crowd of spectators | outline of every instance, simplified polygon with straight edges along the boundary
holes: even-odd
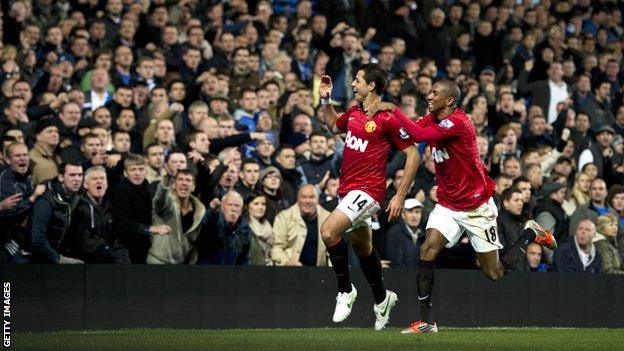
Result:
[[[298,1],[186,0],[3,0],[0,64],[2,154],[0,160],[0,263],[113,263],[323,266],[329,263],[319,232],[321,223],[336,206],[343,139],[327,131],[319,104],[318,88],[322,74],[333,77],[333,103],[340,112],[355,103],[350,85],[361,63],[378,62],[389,71],[384,97],[414,120],[427,113],[427,94],[436,80],[451,79],[462,88],[461,106],[473,119],[480,156],[497,184],[495,199],[499,209],[499,239],[506,247],[516,240],[526,219],[532,218],[555,233],[560,247],[553,252],[531,244],[518,270],[535,271],[624,273],[624,154],[623,51],[622,1],[557,0],[523,1],[302,0]],[[427,145],[418,145],[423,158],[399,223],[389,223],[383,210],[373,219],[374,243],[386,267],[415,267],[428,215],[436,204],[435,162],[443,162],[444,155],[433,155]],[[466,237],[439,257],[438,267],[475,268],[474,254]],[[403,177],[404,157],[394,150],[389,164],[386,203],[395,193]]]

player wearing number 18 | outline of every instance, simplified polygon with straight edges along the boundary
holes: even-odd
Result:
[[[525,223],[523,233],[515,243],[504,251],[499,260],[499,250],[503,248],[498,238],[496,217],[498,213],[492,197],[495,187],[494,181],[488,176],[484,166],[479,157],[475,129],[468,116],[457,106],[460,96],[460,91],[456,83],[444,79],[434,84],[427,98],[429,113],[416,122],[412,122],[398,108],[386,103],[379,103],[371,108],[371,112],[391,110],[400,119],[403,126],[415,142],[426,142],[430,145],[435,163],[438,203],[430,214],[426,228],[426,240],[421,246],[417,277],[418,298],[421,306],[421,320],[412,323],[403,333],[437,333],[437,325],[431,319],[431,299],[434,281],[434,261],[444,245],[449,248],[455,245],[465,230],[475,251],[483,272],[490,280],[496,280],[503,276],[523,255],[528,244],[535,241],[552,249],[557,246],[554,237],[532,220]]]
[[[386,290],[382,279],[380,258],[371,243],[370,217],[378,211],[384,199],[386,187],[386,165],[391,146],[397,148],[407,155],[404,179],[396,194],[391,200],[387,209],[390,221],[397,218],[403,208],[405,197],[414,177],[419,160],[417,149],[405,131],[401,129],[399,121],[391,112],[380,112],[367,118],[366,112],[371,105],[379,101],[386,85],[387,72],[378,64],[369,64],[361,67],[351,85],[357,104],[341,115],[337,114],[330,102],[332,86],[331,78],[323,75],[319,90],[325,121],[328,127],[346,133],[345,146],[341,168],[339,193],[340,201],[337,207],[328,217],[321,226],[321,236],[327,248],[338,282],[338,293],[333,322],[341,322],[347,318],[357,295],[357,291],[350,281],[347,245],[342,236],[347,230],[351,232],[351,242],[363,272],[372,290],[375,301],[373,310],[376,317],[375,329],[379,330],[385,327],[388,322],[390,313],[398,299],[394,292]]]

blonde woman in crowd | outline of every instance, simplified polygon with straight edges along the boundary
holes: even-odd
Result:
[[[596,248],[602,257],[602,273],[619,274],[624,274],[624,268],[618,250],[615,245],[618,231],[618,220],[612,213],[607,215],[601,216],[596,220],[597,233],[593,241]]]
[[[577,206],[584,205],[588,203],[590,199],[589,190],[590,192],[591,181],[590,176],[586,173],[578,173],[575,178],[575,182],[573,186],[571,195],[573,200],[575,201]]]

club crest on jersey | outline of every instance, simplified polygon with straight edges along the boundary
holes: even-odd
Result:
[[[353,150],[359,151],[361,152],[365,152],[368,144],[369,142],[368,140],[364,140],[351,134],[351,131],[348,131],[345,140],[345,146]]]
[[[453,122],[448,119],[445,119],[439,123],[439,127],[440,126],[447,129],[451,128],[454,124]]]
[[[399,130],[399,134],[401,139],[409,139],[409,135],[402,126]]]
[[[377,126],[375,122],[371,120],[367,122],[366,121],[365,128],[366,132],[371,133],[375,131]]]

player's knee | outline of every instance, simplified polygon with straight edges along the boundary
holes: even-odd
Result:
[[[326,246],[332,246],[336,244],[339,240],[339,236],[334,234],[333,231],[330,226],[324,223],[321,227],[320,234],[322,239]]]
[[[420,258],[426,260],[434,260],[437,254],[436,249],[428,242],[426,241],[421,245],[420,250]]]

